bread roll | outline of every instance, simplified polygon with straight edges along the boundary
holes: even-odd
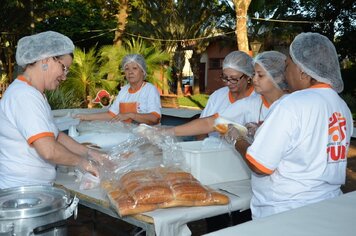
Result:
[[[164,181],[155,181],[153,182],[133,182],[126,186],[126,189],[129,195],[132,196],[136,203],[149,204],[153,204],[160,203],[168,201],[171,201],[173,198],[173,194],[171,190],[169,185]]]
[[[203,200],[207,198],[208,194],[208,192],[202,185],[197,182],[193,181],[195,182],[185,182],[173,184],[171,187],[173,191],[174,199],[178,200],[189,201]]]
[[[229,198],[225,195],[218,192],[210,192],[209,195],[209,197],[203,200],[197,201],[195,201],[194,206],[201,206],[218,205],[225,205],[229,203]]]
[[[141,204],[135,203],[135,202],[128,194],[123,191],[116,191],[109,192],[108,196],[111,203],[114,207],[120,216],[124,216],[136,214],[144,212],[151,211],[158,208],[159,207],[155,204]]]
[[[223,135],[227,133],[228,129],[228,125],[226,124],[216,124],[214,127],[214,129],[218,132]]]
[[[164,175],[163,178],[168,181],[180,179],[178,180],[191,180],[195,179],[191,174],[186,172],[180,171],[178,172],[169,172]]]

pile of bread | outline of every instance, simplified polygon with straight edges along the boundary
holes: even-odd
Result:
[[[189,173],[179,170],[174,170],[167,168],[155,168],[153,169],[131,171],[122,176],[118,181],[103,181],[102,186],[106,191],[112,205],[115,208],[119,215],[123,216],[141,213],[153,210],[159,208],[165,208],[181,206],[197,206],[220,205],[224,205],[229,203],[229,198],[225,195],[218,192],[208,187],[203,185]]]

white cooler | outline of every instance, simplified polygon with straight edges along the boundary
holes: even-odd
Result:
[[[202,184],[207,185],[224,182],[241,180],[250,179],[251,172],[249,168],[243,159],[240,154],[231,147],[225,145],[221,147],[217,148],[204,148],[203,141],[192,141],[188,142],[180,142],[179,144],[182,148],[184,158],[187,165],[190,169],[191,174],[201,182]]]

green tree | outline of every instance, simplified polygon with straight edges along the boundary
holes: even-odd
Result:
[[[140,5],[134,5],[130,16],[130,20],[127,26],[127,30],[148,40],[153,41],[159,40],[166,51],[172,53],[172,59],[171,63],[178,75],[177,86],[177,91],[178,95],[182,94],[181,86],[182,76],[182,71],[184,59],[184,50],[190,49],[197,53],[203,51],[207,44],[207,38],[212,36],[217,33],[218,26],[223,22],[222,17],[227,7],[224,2],[216,0],[205,0],[177,1],[154,0],[152,1],[145,1]],[[198,63],[191,63],[194,65],[198,65]],[[194,84],[198,84],[196,80]],[[193,58],[196,59],[195,55]],[[193,68],[193,70],[198,71]]]
[[[78,48],[76,48],[74,52],[74,58],[67,79],[61,85],[61,90],[65,94],[72,94],[76,99],[81,101],[80,106],[83,107],[87,107],[88,103],[88,96],[94,97],[97,91],[97,87],[102,84],[102,80],[98,75],[98,68],[97,57],[95,53],[95,47],[86,52]]]

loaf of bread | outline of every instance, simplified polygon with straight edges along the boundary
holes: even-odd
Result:
[[[199,182],[195,181],[189,181],[185,182],[179,182],[171,185],[172,191],[173,191],[174,199],[179,200],[187,201],[187,200],[191,201],[202,200],[206,199],[208,196],[208,192]]]
[[[111,203],[119,215],[123,216],[136,214],[144,212],[151,211],[158,208],[157,204],[140,204],[135,202],[132,197],[131,197],[124,191],[116,190],[108,193],[108,197]]]
[[[167,182],[163,181],[159,181],[155,180],[155,181],[140,182],[136,181],[129,184],[125,186],[127,191],[130,196],[132,196],[136,203],[152,204],[159,203],[167,201],[171,201],[173,198],[173,194]]]
[[[108,196],[111,203],[121,216],[131,215],[153,210],[159,208],[165,208],[181,206],[197,206],[220,205],[229,203],[229,198],[222,194],[203,185],[189,173],[179,170],[172,171],[171,169],[159,168],[155,169],[132,171],[122,176],[117,183],[108,183],[102,184],[102,187],[108,190]]]

